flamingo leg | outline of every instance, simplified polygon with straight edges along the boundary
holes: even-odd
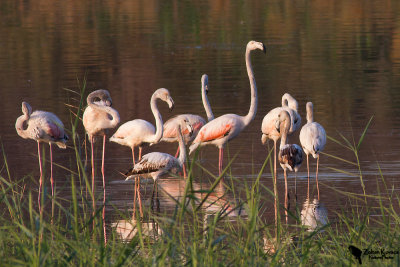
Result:
[[[297,204],[297,171],[295,171],[295,198]]]
[[[136,218],[136,206],[137,190],[137,177],[135,177],[134,191],[134,195],[133,210],[133,217]]]
[[[93,212],[92,210],[93,218],[93,231],[95,227],[95,222],[94,220],[96,207],[95,198],[95,179],[94,160],[94,144],[93,146],[94,141],[94,137],[92,136],[90,137],[91,147],[91,156],[92,174],[92,206]]]
[[[53,224],[54,208],[54,187],[53,170],[53,166],[52,161],[53,163],[52,148],[52,144],[53,143],[49,142],[50,150],[50,166],[51,174],[50,178],[52,191],[52,211],[51,220],[51,224]]]
[[[287,179],[287,175],[286,168],[284,168],[284,172],[285,188],[285,215],[286,225],[288,222],[288,194]]]
[[[175,158],[178,158],[180,150],[179,145],[176,153],[175,156]]]
[[[185,178],[187,178],[186,166],[185,168],[186,164],[184,163],[182,168],[183,170],[184,179]]]
[[[103,138],[103,145],[102,162],[102,167],[101,172],[102,170],[103,189],[103,210],[102,214],[103,224],[104,242],[106,245],[107,241],[106,233],[105,216],[105,205],[106,199],[105,182],[104,164],[105,154],[105,149],[106,135],[104,135]]]
[[[38,154],[39,162],[40,174],[39,185],[38,202],[40,215],[42,211],[41,206],[41,200],[42,184],[42,178],[43,174],[42,167],[41,157],[40,148],[40,143],[41,142],[37,141],[38,145]]]
[[[223,170],[222,165],[223,167],[223,148],[221,148],[223,147],[219,148],[219,174],[220,176]]]
[[[135,165],[135,157],[134,152],[134,148],[132,145],[131,149],[132,151],[133,165],[134,167]]]
[[[278,224],[278,210],[277,197],[278,199],[277,190],[277,176],[276,159],[276,145],[277,141],[275,139],[274,141],[274,180],[273,178],[274,186],[274,207],[275,215],[274,213],[275,218],[276,234],[277,236],[278,228],[277,230]]]
[[[154,207],[154,200],[155,190],[157,185],[155,184],[157,183],[155,179],[154,181],[152,193],[151,202],[151,208],[152,212],[154,210],[153,205]]]
[[[317,156],[317,162],[316,177],[317,191],[318,197],[318,201],[320,198],[319,190],[318,179],[318,173],[319,159],[319,153]]]
[[[142,157],[142,147],[139,147],[139,156],[138,160],[140,161]]]
[[[306,154],[307,162],[308,179],[308,185],[307,194],[307,198],[309,198],[309,192],[310,182],[309,167],[309,158],[308,154]]]

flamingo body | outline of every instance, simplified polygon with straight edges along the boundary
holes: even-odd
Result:
[[[290,170],[290,171],[294,171],[297,172],[301,165],[303,160],[303,151],[301,147],[299,145],[295,144],[287,144],[282,147],[281,147],[278,155],[278,159],[282,168],[284,169],[286,168]]]
[[[110,139],[110,141],[126,146],[133,147],[139,146],[143,146],[152,142],[153,141],[151,138],[156,132],[154,125],[147,121],[140,119],[135,119],[122,124]]]

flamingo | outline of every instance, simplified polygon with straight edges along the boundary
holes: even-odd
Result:
[[[157,182],[160,177],[168,173],[177,173],[181,171],[186,160],[187,155],[184,140],[182,134],[183,131],[187,129],[190,133],[194,131],[191,125],[188,120],[182,118],[179,123],[177,131],[178,133],[178,139],[180,151],[178,159],[168,153],[156,152],[152,152],[144,155],[140,161],[131,169],[125,174],[127,176],[126,180],[131,180],[129,179],[135,178],[141,175],[142,176],[152,177],[154,181],[153,190],[153,195],[154,197],[154,192],[157,187]]]
[[[285,208],[286,224],[288,220],[288,198],[287,179],[287,175],[286,170],[295,171],[295,195],[297,199],[297,187],[296,182],[297,172],[301,165],[303,160],[303,150],[299,145],[295,144],[287,144],[287,137],[290,125],[290,115],[286,110],[282,110],[278,116],[277,127],[282,134],[281,138],[280,149],[278,156],[278,161],[279,159],[280,164],[284,171],[285,187]]]
[[[202,127],[190,147],[190,154],[199,147],[210,144],[217,146],[219,149],[219,176],[222,173],[223,149],[226,143],[237,136],[254,118],[257,110],[257,89],[254,75],[251,64],[250,52],[253,50],[259,49],[266,53],[266,49],[263,43],[254,41],[250,41],[247,45],[245,55],[246,65],[250,83],[251,91],[251,103],[249,111],[246,116],[241,116],[234,114],[225,114],[209,122]]]
[[[120,121],[119,113],[115,109],[111,108],[112,100],[108,91],[101,89],[92,92],[88,95],[87,100],[88,105],[83,114],[83,125],[89,137],[91,145],[91,156],[92,174],[93,216],[95,215],[94,182],[94,152],[93,145],[97,136],[103,136],[102,168],[101,168],[103,183],[103,220],[104,240],[106,244],[105,219],[105,182],[104,169],[105,147],[106,136],[107,130],[116,127]],[[94,220],[93,225],[94,227]]]
[[[118,129],[110,139],[110,141],[126,146],[130,147],[132,151],[133,163],[133,167],[135,163],[134,147],[139,146],[139,161],[141,160],[142,148],[143,146],[158,143],[161,139],[163,135],[163,122],[161,114],[158,109],[157,104],[157,99],[159,99],[166,102],[171,110],[174,106],[174,102],[168,90],[164,88],[158,88],[153,94],[150,101],[150,106],[156,122],[156,128],[149,122],[141,119],[137,119],[129,121],[120,126]],[[140,203],[141,202],[139,186],[140,186],[140,179],[137,183],[135,179],[135,195],[137,191],[139,195],[138,198]],[[140,207],[140,212],[142,216],[142,211]],[[141,208],[141,203],[138,204]],[[135,196],[135,202],[136,200],[136,194]]]
[[[313,105],[311,101],[306,104],[307,118],[307,123],[301,128],[299,139],[307,158],[308,183],[308,189],[307,194],[309,197],[309,182],[310,178],[309,169],[309,159],[308,157],[310,153],[316,160],[317,158],[316,178],[318,197],[318,201],[319,199],[318,172],[319,160],[319,153],[323,150],[326,143],[326,133],[324,128],[318,122],[314,122],[313,113]]]
[[[63,123],[56,115],[50,112],[42,111],[36,111],[32,112],[32,107],[26,102],[22,102],[22,113],[24,114],[17,118],[15,126],[18,135],[25,139],[32,139],[36,141],[38,145],[38,153],[40,173],[39,190],[38,201],[39,205],[39,209],[41,212],[41,205],[42,177],[43,177],[40,148],[40,142],[48,143],[50,148],[50,162],[51,178],[50,176],[52,191],[52,197],[54,197],[54,190],[53,169],[52,164],[53,160],[52,155],[52,143],[55,143],[59,148],[66,149],[66,144],[68,137],[65,132]],[[52,218],[53,216],[53,204],[52,206]]]
[[[276,144],[282,134],[277,127],[278,116],[282,110],[288,111],[290,118],[290,126],[288,131],[288,135],[290,135],[294,132],[300,127],[301,123],[301,118],[297,111],[298,107],[297,101],[289,94],[285,93],[282,97],[282,106],[275,108],[268,112],[266,116],[263,119],[261,128],[262,134],[261,140],[264,145],[268,139],[272,139],[274,143],[274,191],[275,199],[274,197],[275,217],[275,222],[277,226],[277,197],[278,199],[276,186],[277,182],[277,153]]]
[[[173,117],[165,122],[164,127],[164,132],[161,141],[172,142],[178,142],[177,126],[182,118],[187,119],[193,128],[193,134],[189,135],[188,131],[182,132],[186,146],[190,142],[194,140],[197,135],[199,131],[207,122],[201,116],[192,114],[181,114]],[[202,100],[204,108],[206,112],[208,121],[214,120],[214,116],[212,111],[207,97],[208,91],[208,75],[203,73],[201,80],[201,84],[202,84],[201,88]],[[175,157],[177,157],[179,150],[179,146],[178,148]]]

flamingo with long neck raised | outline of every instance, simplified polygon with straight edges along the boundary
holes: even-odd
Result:
[[[152,152],[144,155],[140,161],[134,165],[134,167],[128,171],[125,175],[127,176],[126,180],[127,180],[141,176],[145,176],[152,177],[154,181],[153,192],[153,196],[157,187],[156,183],[160,177],[166,174],[171,173],[177,173],[181,171],[183,167],[186,160],[187,154],[184,139],[181,133],[186,130],[190,133],[194,131],[191,125],[187,119],[181,118],[177,128],[180,153],[178,158],[166,153],[158,152]],[[140,207],[141,210],[141,203],[139,203]],[[143,216],[142,212],[140,216]]]
[[[237,136],[243,129],[245,129],[254,118],[257,110],[257,87],[251,63],[250,52],[253,50],[259,49],[266,53],[266,49],[263,43],[254,41],[250,41],[247,45],[245,54],[246,66],[251,88],[251,102],[249,111],[247,115],[241,116],[234,114],[226,114],[214,119],[203,126],[200,130],[197,136],[190,147],[190,154],[199,147],[211,144],[217,146],[219,149],[219,175],[222,175],[223,157],[223,149],[226,143]]]
[[[285,187],[285,210],[286,224],[288,221],[288,212],[289,208],[288,201],[289,196],[288,193],[287,178],[287,174],[286,170],[295,171],[295,195],[297,200],[297,185],[296,180],[297,176],[297,172],[300,167],[303,160],[303,152],[300,146],[296,144],[287,144],[287,140],[290,124],[290,115],[286,110],[282,110],[278,116],[277,127],[282,134],[279,153],[278,158],[280,164],[284,171]],[[276,188],[276,185],[273,187]]]
[[[108,91],[101,89],[92,92],[88,95],[87,100],[88,105],[83,114],[83,124],[88,135],[91,145],[91,155],[92,175],[93,215],[95,215],[95,204],[94,189],[95,185],[94,178],[95,173],[94,168],[94,152],[93,145],[97,136],[103,136],[102,166],[101,170],[103,183],[103,218],[104,240],[106,243],[105,220],[105,197],[106,199],[105,186],[104,161],[105,157],[105,145],[107,130],[114,128],[119,124],[120,120],[119,113],[115,109],[111,108],[112,100]]]
[[[18,135],[25,139],[32,139],[36,141],[38,145],[38,153],[40,173],[39,189],[38,200],[40,213],[41,211],[41,201],[42,181],[43,177],[40,147],[40,143],[43,142],[48,143],[50,147],[50,166],[51,174],[50,181],[51,179],[52,197],[54,199],[54,187],[53,172],[52,143],[54,143],[60,148],[65,149],[68,138],[64,130],[64,126],[61,120],[53,113],[44,111],[36,111],[32,112],[31,106],[26,102],[22,102],[22,113],[24,114],[17,118],[15,126]],[[52,218],[53,214],[53,199],[52,200]]]
[[[134,147],[139,146],[139,160],[141,160],[142,146],[158,143],[163,135],[163,122],[161,114],[157,106],[157,98],[167,103],[171,110],[174,106],[174,102],[168,90],[164,88],[160,88],[155,91],[152,96],[150,102],[151,109],[156,122],[156,128],[150,122],[140,119],[131,120],[121,125],[110,139],[110,141],[118,143],[118,144],[130,147],[132,151],[133,165],[135,165]],[[140,181],[135,180],[135,194],[138,193],[139,206],[141,207],[140,189],[139,191]],[[136,197],[135,195],[134,205],[136,205]],[[140,207],[140,212],[142,216],[142,211]]]
[[[307,118],[307,123],[301,128],[299,139],[307,158],[308,183],[307,197],[309,197],[309,182],[310,178],[309,167],[309,159],[308,157],[310,153],[317,160],[316,177],[317,190],[318,194],[318,201],[319,199],[318,172],[319,160],[319,153],[323,150],[326,143],[326,134],[325,130],[321,124],[314,122],[313,111],[313,105],[311,101],[306,104]]]

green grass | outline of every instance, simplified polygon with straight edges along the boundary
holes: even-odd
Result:
[[[387,186],[382,172],[377,173],[377,195],[366,195],[358,155],[360,146],[367,131],[363,132],[358,142],[350,142],[343,136],[344,144],[333,138],[329,139],[355,152],[356,162],[336,156],[330,156],[353,166],[357,170],[364,190],[362,195],[341,191],[321,183],[322,188],[334,190],[338,198],[346,199],[347,206],[332,215],[336,220],[314,231],[308,231],[302,224],[297,212],[290,213],[290,225],[283,224],[283,220],[279,221],[277,230],[272,218],[263,217],[267,207],[273,206],[273,190],[259,182],[267,166],[271,166],[271,150],[267,156],[263,165],[258,171],[253,168],[256,178],[238,180],[229,170],[234,161],[234,156],[225,167],[225,192],[212,199],[219,187],[221,176],[217,177],[196,161],[197,154],[189,167],[189,176],[185,181],[184,197],[176,203],[175,209],[167,214],[145,211],[147,220],[158,226],[161,231],[146,231],[146,223],[133,224],[137,232],[130,240],[121,240],[115,228],[108,227],[108,243],[104,245],[103,228],[101,216],[102,207],[98,206],[94,218],[91,209],[92,198],[88,176],[85,170],[81,152],[82,142],[76,133],[83,101],[81,100],[76,115],[71,116],[71,139],[75,152],[75,157],[71,164],[75,167],[68,177],[71,199],[64,199],[57,195],[54,200],[55,206],[54,222],[51,223],[51,197],[47,194],[43,199],[44,211],[42,215],[37,212],[36,190],[24,187],[30,177],[11,177],[7,163],[7,158],[3,150],[4,163],[1,172],[6,174],[0,177],[1,214],[0,219],[0,266],[95,266],[102,265],[123,266],[261,266],[269,265],[304,266],[345,266],[358,265],[348,249],[349,244],[364,250],[375,251],[400,251],[400,218],[398,214],[400,199],[393,189]],[[222,200],[227,194],[234,197],[230,209],[222,209],[212,214],[207,214],[204,209],[211,202]],[[400,266],[399,254],[391,255],[394,259],[370,259],[368,254],[362,257],[363,265],[370,266],[383,265]],[[197,190],[194,185],[194,173],[205,172],[212,182],[210,188]],[[246,216],[228,217],[230,212],[236,212],[245,208]],[[114,210],[123,219],[129,221],[131,216],[122,211]]]

